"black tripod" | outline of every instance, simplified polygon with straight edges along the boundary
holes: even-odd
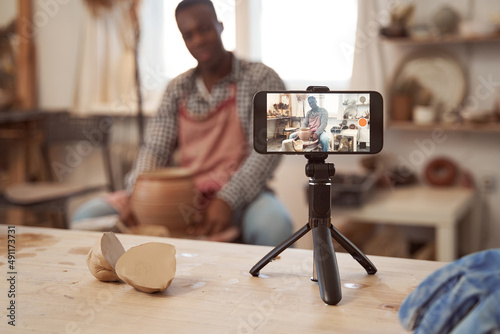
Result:
[[[364,267],[368,274],[374,274],[378,271],[371,261],[349,240],[336,229],[331,223],[331,178],[335,173],[335,166],[331,163],[325,163],[328,154],[320,155],[306,155],[308,162],[305,169],[306,176],[310,177],[308,194],[309,204],[309,220],[307,224],[261,259],[249,272],[254,276],[258,276],[261,269],[286,249],[311,230],[313,234],[314,256],[313,280],[319,283],[321,299],[328,305],[336,305],[342,299],[340,280],[337,262],[331,236]]]

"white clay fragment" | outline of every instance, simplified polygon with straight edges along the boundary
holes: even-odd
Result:
[[[164,243],[151,242],[136,246],[131,248],[122,255],[116,264],[116,273],[121,280],[139,290],[149,293],[166,290],[170,285],[174,277],[176,269],[175,248],[173,245]]]
[[[125,252],[125,251],[121,243],[113,232],[106,232],[97,241],[89,252],[86,260],[90,273],[98,279],[102,281],[120,281],[119,277],[116,274],[114,269],[117,261]]]

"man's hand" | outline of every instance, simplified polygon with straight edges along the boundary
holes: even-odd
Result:
[[[318,139],[318,135],[315,133],[312,134],[312,139],[314,140]]]
[[[130,197],[125,190],[119,191],[108,194],[105,199],[114,209],[118,211],[121,221],[127,226],[134,226],[138,225],[138,221],[133,213],[131,208]]]
[[[234,239],[238,236],[239,232],[236,228],[231,226],[233,215],[232,209],[230,207],[225,201],[216,198],[210,202],[205,212],[204,218],[200,225],[195,228],[193,232],[196,235],[208,236],[207,240],[220,241],[229,241]]]

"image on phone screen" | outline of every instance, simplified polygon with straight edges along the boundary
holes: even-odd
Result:
[[[304,154],[317,152],[322,153],[367,154],[379,152],[382,146],[382,99],[379,93],[373,92],[334,92],[330,91],[321,93],[303,92],[270,92],[258,93],[254,98],[255,120],[255,125],[260,137],[255,144],[257,151],[265,153]],[[265,141],[261,139],[265,128]]]

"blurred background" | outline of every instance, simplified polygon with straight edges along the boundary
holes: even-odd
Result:
[[[345,155],[327,158],[337,167],[332,208],[333,223],[367,253],[445,261],[482,249],[500,247],[500,96],[500,2],[494,0],[422,1],[351,0],[347,1],[308,0],[213,0],[219,18],[224,24],[223,40],[227,49],[248,60],[261,61],[275,69],[290,89],[302,90],[311,85],[324,85],[333,90],[374,90],[383,94],[385,132],[383,152],[375,156]],[[79,204],[99,193],[124,188],[123,179],[130,168],[142,138],[144,126],[157,109],[166,84],[177,75],[197,64],[186,49],[175,23],[174,10],[179,0],[3,0],[0,4],[0,186],[4,194],[0,215],[1,223],[65,227],[65,222]],[[271,184],[291,213],[297,229],[307,222],[305,157],[285,155]],[[75,189],[79,195],[61,201],[63,218],[26,211],[30,196],[48,196],[42,190],[10,189],[15,185],[50,180]],[[84,135],[70,145],[71,128],[54,127],[54,115],[87,119],[76,131]],[[64,141],[50,148],[50,159],[44,152],[50,134]],[[313,247],[308,235],[297,243],[298,248]]]

